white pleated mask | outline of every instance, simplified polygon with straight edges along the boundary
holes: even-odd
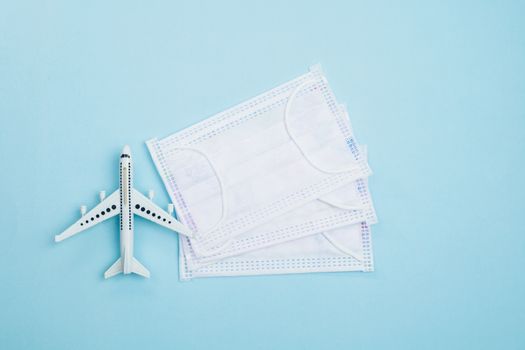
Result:
[[[226,258],[308,236],[365,221],[370,225],[377,221],[368,187],[367,179],[359,179],[342,187],[331,193],[280,216],[232,239],[230,243],[223,249],[212,255],[204,257],[198,257],[193,250],[190,240],[180,236],[180,242],[186,258],[186,265],[189,270],[197,269],[203,266]],[[361,147],[361,152],[366,159],[366,151]]]
[[[364,222],[337,229],[324,233],[313,235],[296,240],[225,259],[194,270],[190,270],[182,250],[180,252],[180,280],[186,280],[202,277],[237,276],[252,275],[286,274],[314,272],[332,272],[355,271],[371,272],[374,268],[373,263],[373,256],[370,227]]]
[[[233,238],[259,225],[316,199],[359,178],[368,176],[370,171],[351,136],[325,78],[319,69],[313,69],[308,73],[290,82],[162,140],[149,140],[148,145],[156,165],[175,204],[178,217],[196,233],[197,238],[190,241],[197,256],[209,256],[225,248]]]

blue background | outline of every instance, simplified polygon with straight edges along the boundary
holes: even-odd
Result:
[[[174,348],[183,349],[382,349],[525,349],[525,203],[525,4],[518,1],[353,2],[331,1],[284,3],[280,1],[245,2],[103,1],[4,1],[0,6],[0,192],[0,349],[118,349]],[[358,140],[368,145],[373,174],[370,184],[381,223],[373,227],[376,272],[203,279],[185,283],[178,282],[177,237],[171,232],[141,220],[136,221],[136,256],[153,272],[150,280],[125,275],[105,281],[102,274],[119,255],[117,220],[109,221],[58,245],[52,238],[77,218],[79,204],[95,205],[98,191],[117,188],[118,156],[123,144],[130,143],[136,165],[135,183],[140,190],[154,189],[162,207],[169,201],[143,142],[150,137],[170,134],[307,71],[309,65],[321,62],[338,99],[347,103]]]

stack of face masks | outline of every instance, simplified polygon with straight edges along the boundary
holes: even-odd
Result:
[[[373,264],[370,225],[377,222],[366,178],[371,174],[366,157],[366,150],[355,141],[345,107],[337,102],[319,66],[315,66],[307,73],[256,97],[163,139],[151,139],[147,144],[160,175],[175,206],[178,218],[194,232],[193,238],[180,236],[180,279],[185,280],[198,277],[342,271],[373,271]]]

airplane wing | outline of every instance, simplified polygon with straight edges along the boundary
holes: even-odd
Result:
[[[133,213],[149,220],[171,230],[192,238],[193,234],[192,231],[184,225],[178,221],[171,215],[156,205],[151,200],[135,189],[133,189],[132,203]]]
[[[60,234],[55,236],[55,241],[59,242],[85,230],[120,213],[120,192],[118,188],[117,190],[107,197],[90,211],[84,215],[76,222]]]

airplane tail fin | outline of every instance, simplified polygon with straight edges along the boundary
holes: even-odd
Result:
[[[150,277],[150,273],[148,269],[143,266],[136,258],[133,258],[133,261],[132,272],[142,276],[148,278]]]
[[[111,278],[112,277],[123,272],[123,267],[122,258],[118,258],[116,262],[112,264],[112,265],[104,274],[105,279]]]
[[[123,272],[123,263],[122,258],[119,258],[104,274],[105,279],[110,278]],[[133,257],[132,264],[132,272],[141,276],[148,278],[150,277],[150,273],[148,269],[143,266],[137,259]]]

